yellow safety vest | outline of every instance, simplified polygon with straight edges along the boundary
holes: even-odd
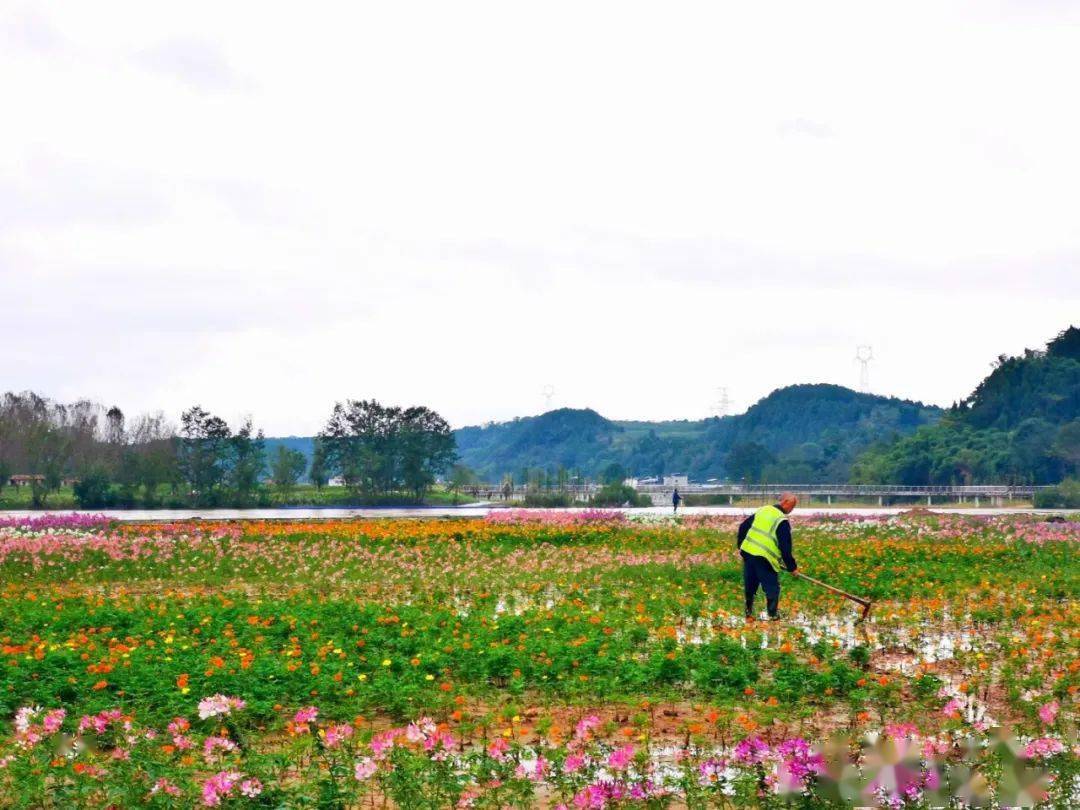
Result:
[[[782,558],[777,539],[777,530],[781,522],[788,518],[777,506],[768,505],[762,507],[756,511],[752,524],[740,547],[745,553],[765,558],[777,572],[785,570],[782,564]]]

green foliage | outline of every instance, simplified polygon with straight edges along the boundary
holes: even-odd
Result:
[[[307,461],[304,455],[300,451],[292,449],[284,445],[278,445],[271,464],[271,479],[276,487],[287,492],[295,487],[307,467]]]
[[[524,504],[528,507],[545,508],[565,508],[573,505],[569,494],[558,492],[528,492],[524,500]]]
[[[1036,496],[1034,505],[1039,508],[1075,508],[1080,509],[1080,480],[1074,479],[1067,479],[1051,490],[1040,492]]]
[[[639,493],[631,487],[625,485],[620,482],[613,484],[608,484],[595,493],[591,499],[591,505],[599,507],[620,507],[625,505],[634,506],[651,506],[651,499],[646,495]]]
[[[107,472],[102,466],[95,466],[87,471],[74,486],[74,497],[80,508],[100,508],[113,506],[115,502],[115,498],[111,490],[109,477]]]
[[[753,444],[767,448],[766,463],[759,471],[754,460],[747,458],[752,477],[766,476],[771,480],[847,481],[852,459],[884,436],[905,435],[938,419],[939,410],[918,403],[860,393],[836,385],[797,385],[776,390],[741,415],[695,421],[646,422],[610,421],[591,410],[561,409],[537,416],[479,427],[467,427],[455,431],[462,460],[489,481],[525,467],[546,469],[561,465],[608,484],[629,475],[659,475],[670,472],[684,472],[699,480],[714,477],[742,478],[747,474],[741,467],[737,475],[727,465],[733,449]]]
[[[447,469],[456,457],[455,439],[446,421],[433,410],[420,406],[405,409],[383,405],[373,400],[348,400],[336,404],[327,425],[319,436],[319,443],[325,450],[327,468],[340,474],[350,488],[367,495],[374,495],[406,490],[418,498],[433,484],[437,475]]]
[[[763,472],[766,467],[776,462],[776,457],[763,445],[754,441],[736,443],[726,457],[726,468],[729,476],[735,480],[744,480],[748,483],[756,483],[761,481]]]
[[[855,482],[931,485],[991,483],[1045,484],[1059,481],[1070,471],[1076,472],[1080,463],[1080,359],[1076,355],[1080,331],[1071,326],[1052,341],[1044,352],[1029,350],[1017,357],[1000,356],[995,367],[968,398],[954,407],[940,423],[891,442],[882,442],[862,455],[853,466],[852,478]]]

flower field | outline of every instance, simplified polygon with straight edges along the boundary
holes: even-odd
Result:
[[[781,622],[744,621],[734,518],[712,517],[636,521],[614,512],[506,512],[479,519],[114,524],[90,518],[0,519],[0,716],[0,802],[23,807],[545,807],[940,806],[944,804],[1075,806],[1080,794],[1075,708],[1080,678],[1080,524],[1025,516],[987,517],[910,514],[890,518],[812,517],[794,519],[795,554],[804,571],[875,601],[870,621],[856,626],[857,609],[806,581],[785,577]]]

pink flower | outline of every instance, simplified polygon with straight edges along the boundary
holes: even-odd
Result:
[[[437,730],[435,723],[429,718],[424,717],[414,723],[409,724],[405,732],[406,739],[411,742],[415,743],[434,736]]]
[[[550,764],[541,753],[530,767],[523,763],[518,766],[515,773],[518,778],[526,778],[536,782],[542,781],[548,773],[550,769]]]
[[[769,746],[762,740],[758,737],[752,737],[742,740],[736,747],[734,753],[734,758],[738,763],[746,764],[761,763],[767,758],[770,752]]]
[[[942,709],[942,713],[946,716],[954,719],[958,717],[964,704],[954,697]]]
[[[951,744],[947,739],[939,738],[928,738],[923,741],[922,750],[922,757],[929,760],[947,754],[951,748]]]
[[[211,717],[228,715],[233,711],[243,709],[246,705],[244,700],[219,694],[203,698],[198,705],[198,712],[200,719],[207,719]]]
[[[575,737],[579,740],[585,740],[591,731],[599,727],[601,721],[598,716],[592,715],[584,718],[578,722],[575,728]]]
[[[262,791],[262,783],[256,778],[251,778],[240,783],[240,791],[242,795],[248,798],[254,798],[260,795]]]
[[[354,771],[354,776],[357,781],[365,781],[377,772],[378,766],[374,759],[367,757],[363,757],[355,764]]]
[[[207,763],[220,761],[222,755],[217,752],[228,753],[237,750],[237,745],[229,739],[223,737],[211,736],[204,741],[204,758]]]
[[[564,772],[570,774],[577,772],[585,765],[586,760],[584,756],[579,754],[571,754],[566,757],[563,768]]]
[[[202,790],[202,799],[205,806],[217,806],[221,804],[222,798],[229,796],[236,785],[243,777],[242,773],[222,771],[209,778],[204,782]]]
[[[160,778],[155,782],[150,791],[151,794],[163,793],[172,796],[177,796],[181,794],[181,790],[175,785],[165,778]]]
[[[374,757],[377,761],[383,759],[394,746],[394,738],[397,734],[397,730],[390,730],[390,731],[377,734],[371,739],[370,746]]]
[[[776,749],[776,753],[781,757],[780,775],[789,789],[798,789],[805,786],[810,777],[824,773],[825,769],[825,762],[821,754],[814,752],[806,741],[800,738],[796,738],[782,742]]]
[[[633,759],[635,752],[635,748],[631,743],[618,749],[610,754],[607,761],[608,766],[616,770],[625,770]]]
[[[351,737],[354,731],[352,726],[347,724],[331,725],[325,730],[324,739],[325,745],[329,748],[334,748],[347,738]]]
[[[173,743],[178,750],[187,750],[193,748],[194,744],[190,738],[185,735],[177,734],[172,737]]]
[[[123,719],[123,715],[121,711],[117,709],[103,711],[94,716],[83,716],[78,725],[78,731],[81,732],[91,730],[96,734],[100,735],[105,733],[110,724],[118,723]],[[123,727],[126,729],[130,728],[130,721],[123,721]]]
[[[896,740],[915,737],[918,733],[918,729],[913,723],[901,723],[887,725],[884,730],[886,735]]]
[[[61,708],[47,712],[43,719],[43,727],[46,732],[50,734],[55,733],[59,731],[66,716],[66,711]]]
[[[42,711],[41,707],[32,707],[26,706],[20,708],[16,711],[14,723],[17,733],[23,734],[29,730],[32,720],[38,713]]]
[[[1026,746],[1024,753],[1024,757],[1029,759],[1049,757],[1064,751],[1065,747],[1060,741],[1052,738],[1040,738],[1033,741]]]
[[[506,753],[509,748],[509,744],[501,737],[495,739],[488,745],[487,750],[488,755],[499,761],[503,761],[506,757]]]
[[[1043,724],[1049,726],[1054,723],[1060,708],[1060,704],[1056,699],[1043,705],[1039,710],[1039,716]]]
[[[299,724],[305,724],[313,722],[317,719],[318,713],[317,707],[311,706],[296,711],[292,722]]]

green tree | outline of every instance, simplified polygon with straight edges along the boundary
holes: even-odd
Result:
[[[104,466],[99,464],[91,467],[84,472],[79,480],[74,486],[74,497],[81,508],[98,508],[114,506],[114,500],[108,471]]]
[[[454,493],[454,504],[458,503],[457,494],[465,487],[476,483],[477,478],[473,470],[467,466],[462,464],[454,464],[450,471],[448,482],[448,486],[451,492]]]
[[[725,465],[730,477],[737,480],[742,479],[749,483],[758,483],[761,479],[763,470],[776,461],[775,456],[764,446],[757,442],[749,441],[739,443],[733,446],[727,456]]]
[[[240,428],[228,441],[227,470],[227,482],[236,495],[238,502],[242,504],[251,502],[258,491],[266,466],[264,435],[262,431],[255,432],[250,418],[247,418]]]
[[[72,449],[70,436],[59,426],[46,419],[33,423],[26,439],[26,443],[29,460],[28,470],[34,477],[31,482],[32,503],[35,508],[42,508],[45,504],[48,494],[58,491],[62,483],[64,472],[70,462]]]
[[[274,484],[279,490],[286,492],[294,488],[307,467],[307,461],[303,453],[289,448],[284,445],[279,445],[271,463],[271,477]]]
[[[317,491],[322,489],[328,482],[330,477],[326,450],[324,442],[317,437],[314,442],[311,462],[308,474]]]
[[[395,432],[395,449],[398,453],[402,484],[419,500],[435,480],[436,476],[448,468],[456,458],[456,447],[453,434],[447,422],[438,414],[429,408],[419,406],[406,409],[401,415],[400,425]]]
[[[404,409],[383,406],[373,400],[348,400],[336,404],[327,425],[319,435],[319,442],[325,449],[328,468],[337,471],[351,488],[372,495],[405,490],[418,499],[434,481],[455,459],[456,451],[454,436],[445,420],[431,409],[420,406]]]
[[[611,462],[604,470],[601,477],[602,485],[609,486],[621,485],[628,478],[625,468],[617,462]]]
[[[156,506],[159,502],[158,489],[169,484],[175,493],[182,480],[178,455],[182,443],[162,413],[144,415],[137,419],[129,433],[130,441],[129,453],[134,456],[135,490],[141,487],[143,504],[148,507]]]
[[[178,468],[183,481],[188,485],[190,496],[198,503],[204,505],[215,505],[220,501],[222,487],[228,473],[231,431],[226,422],[196,405],[182,414],[180,436],[178,448]]]
[[[1080,474],[1080,419],[1076,419],[1064,425],[1059,429],[1052,446],[1053,454],[1069,467],[1074,475]]]

